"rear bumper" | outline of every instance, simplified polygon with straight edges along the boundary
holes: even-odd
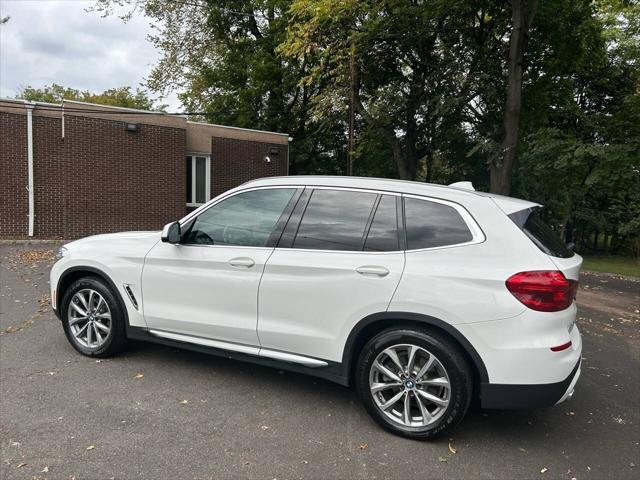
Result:
[[[482,408],[493,409],[530,409],[551,406],[566,400],[571,396],[581,372],[581,362],[580,358],[567,378],[559,382],[547,384],[499,384],[483,383],[480,388],[481,404]]]

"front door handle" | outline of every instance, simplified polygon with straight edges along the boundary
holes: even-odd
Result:
[[[254,266],[255,264],[254,260],[248,257],[238,257],[232,259],[228,262],[231,266],[239,268],[249,268]]]
[[[365,275],[384,277],[390,273],[388,269],[384,267],[378,266],[363,266],[356,268],[356,272],[360,274]]]

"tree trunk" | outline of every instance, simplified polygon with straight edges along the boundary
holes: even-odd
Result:
[[[410,162],[400,146],[399,142],[392,142],[391,146],[392,146],[393,157],[397,167],[398,171],[399,178],[403,180],[413,180],[414,174]]]
[[[516,160],[519,127],[522,99],[523,57],[526,46],[527,35],[537,9],[538,0],[512,0],[512,25],[509,48],[507,90],[503,122],[503,137],[498,158],[491,163],[490,176],[491,192],[506,195],[510,193],[512,175]]]
[[[426,174],[425,179],[425,183],[433,183],[433,169],[434,165],[433,150],[430,148],[428,148],[425,157]]]

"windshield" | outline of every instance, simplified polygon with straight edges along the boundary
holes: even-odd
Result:
[[[559,237],[547,224],[543,219],[541,213],[542,208],[531,208],[512,213],[509,216],[514,223],[527,235],[539,249],[548,255],[561,258],[571,258],[574,254],[564,243]]]

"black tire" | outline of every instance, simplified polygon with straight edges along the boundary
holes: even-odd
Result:
[[[109,357],[121,351],[126,346],[126,319],[122,304],[119,299],[118,294],[113,292],[111,288],[103,280],[96,277],[85,277],[76,281],[67,289],[61,303],[60,310],[60,314],[65,334],[70,344],[80,353],[86,356],[92,357],[103,358]],[[69,311],[69,306],[72,299],[78,291],[90,289],[99,293],[107,304],[110,311],[110,329],[103,343],[96,347],[89,347],[82,344],[76,338],[71,331]]]
[[[459,347],[442,335],[410,326],[384,330],[367,342],[360,354],[355,370],[355,381],[358,394],[366,409],[373,419],[383,427],[395,434],[412,439],[421,440],[431,439],[441,435],[450,430],[462,420],[468,409],[472,398],[473,386],[473,376],[465,357]],[[372,366],[377,357],[388,347],[408,344],[420,347],[435,356],[448,375],[449,387],[448,400],[448,405],[441,409],[433,422],[423,426],[407,426],[383,413],[374,400],[369,383]],[[415,397],[423,398],[414,390],[409,394],[413,399],[413,407],[408,409],[411,418],[412,408],[417,408]],[[387,396],[392,397],[396,390],[392,390]],[[398,394],[403,387],[398,387]]]

